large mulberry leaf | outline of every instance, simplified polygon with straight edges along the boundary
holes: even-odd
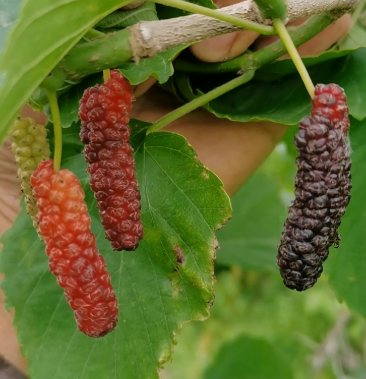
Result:
[[[8,37],[18,18],[19,14],[19,10],[21,6],[24,1],[20,0],[0,0],[0,53],[2,53],[6,43]]]
[[[172,356],[172,346],[183,323],[192,320],[202,320],[209,316],[209,308],[213,301],[213,260],[217,246],[214,231],[222,225],[231,214],[230,202],[219,179],[198,161],[193,150],[182,136],[167,132],[152,133],[144,139],[146,124],[138,123],[133,136],[138,176],[142,198],[142,217],[145,233],[139,248],[134,252],[115,252],[111,250],[109,242],[105,240],[94,198],[89,186],[85,163],[78,144],[76,126],[66,129],[63,167],[73,170],[82,182],[86,192],[86,199],[92,219],[92,228],[98,239],[98,246],[107,263],[120,306],[120,317],[116,330],[104,338],[93,340],[77,331],[72,311],[67,304],[62,290],[57,285],[54,277],[48,270],[48,259],[24,209],[13,226],[1,239],[4,246],[0,256],[0,270],[6,274],[1,286],[5,290],[7,309],[15,307],[15,323],[24,354],[29,357],[29,374],[34,379],[89,378],[108,378],[139,379],[158,378],[158,370]]]

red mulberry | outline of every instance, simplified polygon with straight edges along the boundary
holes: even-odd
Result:
[[[48,160],[40,163],[37,169],[32,175],[31,180],[39,211],[38,218],[40,231],[43,235],[49,262],[50,271],[57,277],[58,284],[64,289],[66,298],[70,306],[74,311],[75,319],[80,331],[91,337],[101,337],[114,329],[117,323],[118,313],[118,305],[106,265],[96,246],[95,238],[90,229],[91,222],[84,199],[84,192],[76,176],[70,170],[60,170],[57,174],[53,170],[53,160]]]
[[[49,144],[47,140],[47,129],[42,125],[37,125],[33,119],[29,118],[18,118],[10,129],[8,134],[12,144],[11,148],[18,166],[18,176],[21,181],[21,188],[25,198],[27,212],[32,219],[33,225],[36,229],[41,240],[42,238],[41,233],[40,235],[36,217],[38,212],[35,198],[34,198],[30,181],[30,177],[41,161],[50,158],[50,153]]]
[[[143,235],[143,226],[140,220],[141,213],[140,194],[136,178],[135,165],[132,148],[130,142],[129,114],[131,109],[133,97],[130,84],[118,71],[112,70],[110,79],[104,85],[97,85],[86,90],[80,102],[79,113],[81,124],[80,139],[85,144],[84,155],[88,165],[87,171],[91,174],[90,184],[95,196],[106,237],[111,243],[114,250],[136,250]]]
[[[329,248],[333,245],[338,248],[340,237],[337,231],[350,199],[351,183],[351,173],[350,147],[347,135],[349,124],[346,98],[343,89],[334,84],[326,86],[321,84],[316,86],[315,97],[313,101],[312,118],[304,118],[300,123],[298,132],[295,138],[295,144],[298,150],[297,166],[298,170],[295,180],[295,201],[289,209],[289,214],[285,223],[278,252],[277,260],[284,283],[288,288],[303,291],[313,286],[322,273],[322,266],[329,253]]]
[[[341,128],[346,134],[349,127],[349,117],[348,119],[349,110],[346,103],[346,96],[344,90],[336,84],[323,85],[325,84],[318,84],[315,88],[315,96],[312,101],[313,107],[311,112],[312,116],[319,115],[317,116],[322,116],[328,119],[333,123],[338,125],[337,128]]]

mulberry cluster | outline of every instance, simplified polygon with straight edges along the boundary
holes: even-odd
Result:
[[[143,226],[140,220],[141,213],[140,196],[136,174],[133,150],[130,144],[130,129],[128,125],[133,97],[130,84],[118,71],[112,70],[110,79],[104,85],[97,85],[86,90],[80,102],[79,113],[81,124],[80,139],[86,145],[83,152],[88,165],[87,171],[91,174],[90,184],[98,204],[99,212],[106,237],[111,243],[114,250],[135,250],[143,235]]]
[[[41,161],[50,157],[50,151],[47,136],[47,129],[42,125],[37,125],[33,119],[29,118],[18,118],[14,123],[8,134],[12,144],[11,148],[18,166],[18,176],[21,181],[21,188],[25,198],[27,212],[33,220],[33,224],[37,231],[40,238],[42,239],[38,226],[37,217],[36,218],[38,210],[30,182],[31,175]]]
[[[285,223],[278,252],[277,260],[284,283],[288,288],[303,291],[312,287],[320,276],[323,270],[322,265],[327,258],[330,246],[338,247],[340,239],[338,232],[342,217],[350,200],[351,182],[351,173],[350,147],[347,132],[349,127],[348,110],[345,93],[340,87],[334,84],[327,85],[319,84],[316,88],[311,118],[306,117],[299,123],[299,130],[295,138],[295,144],[298,150],[298,157],[296,162],[298,169],[295,181],[295,201],[289,209],[288,217]]]
[[[70,306],[74,311],[75,319],[80,331],[91,337],[101,337],[114,329],[117,323],[118,313],[118,305],[106,265],[96,246],[95,238],[90,229],[91,222],[84,199],[84,192],[76,176],[70,170],[61,170],[55,174],[53,167],[53,160],[42,161],[31,177],[31,181],[39,210],[38,217],[40,231],[43,235],[49,262],[50,271],[57,277],[58,284],[64,289],[66,298]]]

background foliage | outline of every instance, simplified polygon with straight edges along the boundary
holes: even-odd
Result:
[[[342,240],[339,250],[333,250],[325,266],[325,273],[314,288],[304,293],[289,291],[283,286],[275,261],[277,247],[288,204],[292,201],[295,153],[292,141],[297,128],[293,126],[268,160],[232,199],[233,217],[217,235],[220,245],[215,266],[215,302],[212,308],[212,259],[217,245],[213,233],[231,214],[230,205],[219,180],[196,160],[193,151],[182,137],[168,132],[145,137],[148,124],[133,121],[133,142],[139,179],[143,196],[143,219],[146,229],[144,241],[135,253],[114,253],[102,237],[98,239],[98,245],[107,262],[120,303],[121,315],[117,330],[105,338],[95,341],[77,333],[71,312],[47,267],[47,258],[24,210],[10,231],[3,236],[4,248],[0,256],[0,270],[7,275],[1,286],[5,290],[8,309],[15,307],[19,339],[30,363],[29,374],[34,378],[158,378],[159,372],[164,379],[213,379],[222,377],[247,379],[360,379],[366,377],[366,289],[363,280],[365,270],[364,209],[366,126],[366,49],[365,14],[359,7],[353,29],[343,42],[326,53],[304,60],[315,82],[336,82],[346,89],[352,119],[351,138],[353,153],[353,183],[352,200],[341,227]],[[103,32],[118,30],[141,20],[153,20],[178,16],[185,12],[148,3],[132,11],[118,11],[104,18],[106,14],[120,6],[122,1],[88,1],[89,9],[82,20],[70,17],[79,12],[73,7],[86,5],[84,0],[76,3],[65,0],[28,0],[17,28],[13,22],[20,13],[20,1],[0,0],[0,52],[7,40],[12,42],[3,55],[0,67],[0,115],[4,121],[0,128],[0,135],[4,135],[14,113],[68,50],[94,23]],[[309,112],[310,106],[307,94],[290,60],[282,60],[258,69],[254,80],[210,103],[206,108],[217,116],[239,121],[268,120],[293,125]],[[119,68],[133,84],[141,83],[151,75],[168,88],[182,100],[189,100],[230,79],[234,75],[195,75],[183,71],[174,72],[173,59],[187,46],[179,46],[138,64],[125,62]],[[64,135],[63,167],[73,170],[83,183],[95,233],[99,236],[103,235],[81,154],[82,146],[78,138],[78,102],[85,88],[102,80],[97,73],[61,91],[59,99]],[[42,35],[54,29],[52,12],[57,12],[60,21],[69,25],[41,41],[32,55],[29,35]],[[184,321],[206,319],[210,311],[212,316],[205,322],[188,323],[176,338]],[[197,0],[198,4],[214,8],[211,0]],[[173,362],[169,362],[178,339]],[[35,13],[36,6],[48,11]]]

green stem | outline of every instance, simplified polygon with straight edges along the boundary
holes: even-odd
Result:
[[[294,64],[298,71],[309,94],[312,99],[314,96],[315,88],[313,83],[305,66],[286,28],[282,21],[279,19],[274,19],[273,24],[278,34],[285,46]]]
[[[174,69],[177,71],[206,74],[238,72],[239,70],[258,69],[264,65],[272,62],[282,56],[286,53],[286,49],[282,41],[280,40],[268,46],[253,53],[246,53],[229,61],[220,63],[205,63],[196,59],[186,60],[182,58],[178,58],[174,63]],[[326,13],[325,15],[315,15],[304,24],[291,31],[290,34],[296,46],[298,46],[306,42],[318,34],[323,30],[330,25],[333,19],[329,17]]]
[[[159,120],[148,129],[147,134],[158,131],[163,127],[167,125],[181,117],[202,106],[222,95],[231,90],[241,85],[246,83],[252,79],[254,75],[255,71],[254,70],[250,71],[247,71],[242,75],[234,79],[195,99],[171,112],[166,115]]]
[[[105,84],[111,77],[110,69],[106,69],[104,70],[103,71],[103,78]]]
[[[219,20],[224,21],[241,28],[249,30],[254,31],[263,35],[272,35],[276,34],[274,28],[270,26],[263,25],[250,21],[244,20],[240,18],[230,15],[225,14],[216,9],[212,9],[204,7],[191,3],[187,1],[179,0],[154,0],[154,2],[167,6],[176,8],[193,13],[199,14],[214,18]]]
[[[57,96],[55,91],[48,91],[49,100],[52,116],[54,128],[55,147],[54,150],[54,171],[57,172],[59,171],[61,166],[62,148],[62,130],[60,114],[58,105]]]
[[[45,79],[41,85],[41,87],[51,90],[56,90],[63,87],[65,79],[77,82],[84,77],[111,67],[117,67],[123,63],[131,60],[132,56],[132,52],[130,42],[130,33],[128,29],[125,29],[112,34],[106,34],[88,43],[84,43],[76,46],[65,56],[52,72],[50,76]]]

